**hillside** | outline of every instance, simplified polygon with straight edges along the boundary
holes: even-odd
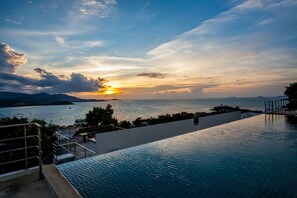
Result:
[[[46,93],[28,94],[22,93],[4,92],[0,92],[0,107],[9,107],[26,106],[47,105],[69,105],[74,103],[72,102],[82,102],[97,101],[101,101],[103,100],[87,99],[83,99],[72,96],[71,96],[64,94],[50,94]]]

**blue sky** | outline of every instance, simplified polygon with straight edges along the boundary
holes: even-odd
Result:
[[[0,55],[0,90],[4,91],[68,93],[82,97],[95,98],[109,97],[126,98],[184,98],[246,96],[269,96],[282,95],[285,86],[296,80],[297,72],[296,50],[297,46],[297,2],[293,0],[246,0],[180,1],[152,0],[148,1],[134,0],[84,0],[62,1],[54,0],[42,1],[30,0],[24,1],[2,0],[0,8],[0,40],[1,44]]]

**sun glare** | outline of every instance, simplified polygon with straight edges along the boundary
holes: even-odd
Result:
[[[116,94],[119,92],[114,88],[110,87],[106,87],[103,93],[105,95],[109,95]]]

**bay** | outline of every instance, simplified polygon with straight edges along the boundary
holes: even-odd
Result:
[[[0,108],[0,117],[26,117],[30,120],[35,118],[44,120],[49,123],[60,125],[72,125],[76,119],[85,118],[85,114],[96,106],[101,107],[106,107],[107,104],[111,104],[114,110],[114,116],[119,120],[127,120],[132,121],[139,117],[143,118],[156,117],[159,115],[170,113],[168,114],[183,112],[195,113],[196,112],[209,112],[212,107],[221,105],[238,106],[241,108],[245,108],[255,110],[264,110],[264,102],[268,101],[281,99],[278,97],[251,97],[249,98],[217,98],[185,100],[119,100],[99,102],[78,102],[73,105],[64,105],[42,106],[11,107],[7,108]]]

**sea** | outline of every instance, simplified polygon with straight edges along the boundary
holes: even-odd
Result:
[[[111,104],[114,111],[114,117],[120,121],[123,120],[133,121],[139,117],[144,118],[156,117],[159,115],[170,114],[182,112],[187,112],[191,113],[200,112],[210,112],[212,107],[222,105],[226,105],[254,110],[260,110],[264,111],[264,105],[265,101],[271,101],[280,99],[280,97],[252,97],[242,98],[233,97],[229,98],[219,98],[176,100],[117,100],[98,102],[77,102],[72,105],[39,106],[12,107],[4,108],[0,108],[0,118],[7,117],[25,117],[30,120],[35,119],[42,119],[49,123],[57,125],[65,126],[74,124],[75,120],[85,118],[85,114],[95,107],[106,107],[107,104]]]

